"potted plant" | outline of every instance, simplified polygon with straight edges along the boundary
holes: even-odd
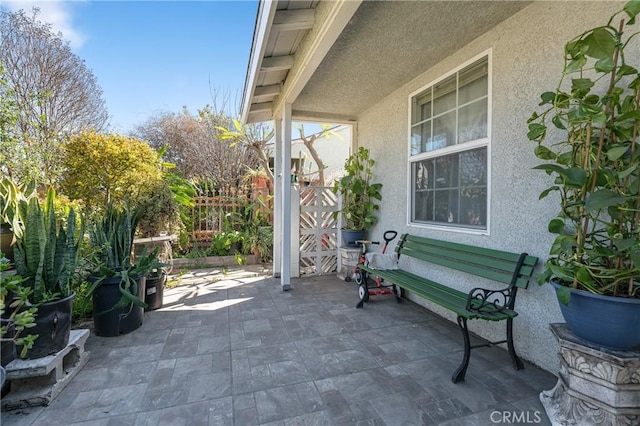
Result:
[[[143,322],[145,304],[145,280],[148,273],[155,268],[162,266],[157,259],[157,250],[137,256],[135,262],[132,261],[132,247],[138,221],[138,212],[131,212],[129,207],[119,208],[109,203],[104,214],[93,221],[89,227],[90,242],[95,249],[94,269],[88,279],[92,284],[89,291],[92,295],[93,307],[94,333],[99,336],[111,337],[126,334],[139,328]]]
[[[171,250],[171,241],[177,238],[176,235],[182,226],[178,204],[175,195],[167,181],[161,179],[140,195],[136,202],[136,208],[139,213],[137,230],[134,242],[134,252],[137,257],[145,252],[149,252],[155,249],[162,250]],[[152,269],[146,277],[145,290],[145,302],[147,306],[144,310],[154,310],[160,308],[163,302],[163,292],[167,277],[167,267]]]
[[[37,311],[37,307],[29,306],[29,297],[33,290],[28,287],[22,285],[24,278],[17,274],[8,272],[10,265],[8,260],[0,251],[0,340],[1,366],[4,367],[17,357],[16,345],[21,347],[20,356],[24,358],[38,336],[33,334],[21,335],[25,329],[29,329],[35,326],[34,318]]]
[[[32,290],[29,297],[30,304],[37,307],[36,326],[30,331],[39,336],[26,356],[31,359],[43,357],[57,352],[65,348],[68,343],[71,326],[73,299],[75,295],[71,287],[72,277],[76,270],[80,244],[83,237],[83,228],[77,229],[76,214],[73,208],[69,208],[63,221],[57,219],[54,205],[55,191],[50,188],[43,207],[36,196],[27,201],[22,200],[19,207],[21,219],[14,249],[16,271],[24,280],[21,285]]]
[[[628,3],[604,25],[586,31],[565,44],[565,60],[561,79],[556,88],[541,95],[543,111],[533,113],[528,123],[528,138],[536,142],[535,155],[546,163],[534,167],[554,177],[553,185],[543,191],[540,198],[553,194],[558,196],[560,214],[548,224],[549,231],[557,235],[542,273],[538,279],[539,283],[551,282],[555,287],[562,312],[571,331],[588,342],[612,349],[627,350],[640,345],[640,184],[640,63],[630,64],[628,60],[638,60],[639,42],[638,32],[632,29],[640,9],[640,1]]]
[[[339,212],[342,216],[342,240],[344,245],[351,247],[357,247],[356,241],[363,238],[364,232],[376,222],[375,212],[379,209],[378,203],[381,199],[382,183],[372,183],[373,175],[372,169],[375,163],[370,157],[368,149],[361,147],[346,160],[344,167],[347,174],[335,182],[333,192],[340,195],[342,199],[342,207]]]
[[[13,263],[13,246],[15,243],[14,230],[20,233],[20,228],[21,220],[18,207],[21,201],[28,201],[35,193],[35,183],[30,183],[27,185],[16,185],[9,177],[5,177],[0,180],[0,249],[11,263]]]

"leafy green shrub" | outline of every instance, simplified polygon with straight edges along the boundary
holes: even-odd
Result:
[[[162,180],[162,164],[157,152],[145,143],[137,139],[115,134],[100,134],[93,132],[87,132],[74,136],[65,147],[63,166],[65,171],[61,183],[63,192],[74,200],[83,200],[87,213],[92,214],[96,211],[104,211],[110,201],[121,205],[126,201],[136,203],[140,195],[151,185]]]

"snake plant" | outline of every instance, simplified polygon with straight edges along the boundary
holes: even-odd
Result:
[[[65,221],[60,221],[56,218],[54,206],[55,191],[50,189],[43,207],[37,197],[20,203],[21,230],[14,249],[16,272],[25,279],[23,284],[33,290],[31,303],[37,305],[41,303],[68,297],[72,292],[70,283],[76,268],[83,231],[77,229],[76,214],[72,207],[69,211]]]
[[[138,257],[134,263],[132,259],[132,251],[133,241],[138,222],[139,214],[128,207],[121,209],[110,204],[102,217],[92,222],[89,228],[89,235],[91,243],[97,250],[95,262],[96,267],[92,274],[92,285],[89,292],[93,292],[106,278],[120,277],[119,289],[121,297],[115,307],[125,307],[132,303],[139,306],[146,306],[144,302],[137,297],[138,284],[135,277],[146,274],[160,265],[157,259],[157,249],[149,254],[145,253]]]

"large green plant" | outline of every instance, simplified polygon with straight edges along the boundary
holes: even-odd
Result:
[[[0,325],[0,337],[5,338],[9,338],[9,333],[11,327],[13,327],[13,334],[10,338],[12,338],[17,346],[21,346],[20,357],[24,358],[38,336],[37,334],[23,334],[24,331],[35,326],[35,316],[38,309],[30,304],[29,299],[33,291],[32,289],[22,285],[24,280],[20,275],[14,274],[9,274],[6,272],[10,267],[9,262],[0,251],[0,315],[8,320]]]
[[[342,195],[342,207],[341,211],[343,222],[343,229],[350,230],[364,230],[372,226],[376,221],[375,213],[379,208],[378,202],[381,198],[382,183],[372,183],[374,160],[370,157],[369,150],[361,147],[347,159],[344,166],[346,174],[334,184],[333,192]]]
[[[148,273],[155,268],[162,266],[157,259],[157,249],[137,257],[135,262],[132,261],[132,247],[139,216],[137,212],[132,212],[128,206],[121,208],[109,204],[104,214],[92,222],[89,227],[89,233],[91,244],[96,248],[94,262],[95,266],[92,275],[92,285],[90,289],[90,294],[107,278],[116,277],[120,278],[119,289],[121,297],[115,307],[126,307],[132,303],[137,305],[146,307],[145,303],[137,297],[138,291],[138,285],[137,277]]]
[[[541,193],[540,199],[552,193],[559,195],[560,213],[548,225],[549,231],[557,235],[542,273],[539,277],[539,284],[554,279],[564,285],[558,292],[559,301],[568,304],[570,288],[585,290],[597,294],[640,298],[640,148],[639,144],[640,122],[640,75],[638,71],[640,56],[636,18],[640,11],[640,1],[636,0],[627,3],[603,25],[588,30],[568,42],[565,46],[565,60],[561,78],[556,88],[541,95],[543,111],[534,113],[530,119],[528,137],[537,143],[535,155],[547,163],[534,167],[554,177],[554,184]]]
[[[76,269],[80,244],[82,239],[83,229],[77,230],[76,214],[73,208],[69,209],[66,220],[60,221],[56,219],[54,204],[55,191],[50,188],[43,207],[36,196],[20,203],[20,215],[23,220],[20,235],[17,240],[14,250],[15,261],[17,273],[25,279],[23,285],[32,289],[31,302],[36,305],[45,302],[65,298],[72,294],[70,282]]]

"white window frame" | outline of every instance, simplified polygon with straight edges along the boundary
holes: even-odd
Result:
[[[463,63],[454,69],[414,91],[408,95],[408,111],[407,128],[408,132],[407,147],[407,227],[441,230],[452,232],[482,235],[490,235],[491,213],[491,151],[492,129],[492,79],[493,75],[492,66],[492,49],[488,49]],[[413,205],[412,163],[423,160],[441,157],[452,154],[463,152],[482,147],[486,147],[487,163],[487,194],[486,229],[471,228],[461,224],[449,225],[434,223],[412,222]],[[413,98],[419,95],[433,86],[457,73],[464,68],[485,57],[487,58],[488,69],[487,84],[487,134],[486,138],[445,147],[412,155],[411,143],[412,133]]]

